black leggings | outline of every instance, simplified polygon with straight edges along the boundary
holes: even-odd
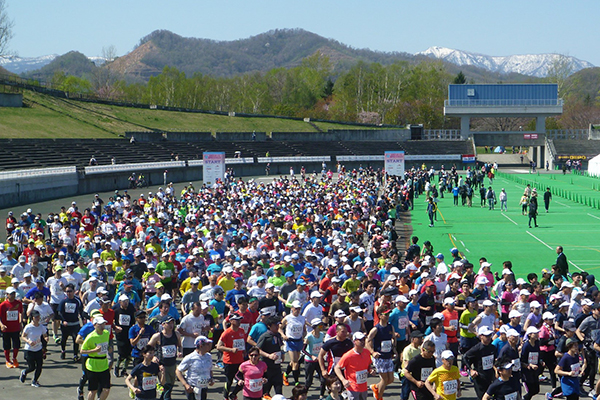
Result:
[[[274,388],[276,394],[282,394],[283,386],[283,379],[281,367],[280,365],[275,365],[271,366],[269,362],[267,372],[265,373],[265,377],[267,381],[263,388],[263,395],[270,395],[271,388]]]
[[[234,379],[239,369],[240,364],[224,364],[224,373],[226,378],[225,387],[224,385],[223,395],[225,399],[229,399],[229,395],[234,389],[233,385]]]
[[[319,378],[320,384],[320,397],[323,398],[325,391],[325,381],[322,376],[320,366],[318,361],[312,362],[305,362],[305,375],[306,381],[305,385],[307,389],[311,389],[310,388],[313,382],[315,372],[317,373]]]
[[[76,339],[78,333],[80,329],[80,325],[68,326],[61,325],[61,352],[65,352],[67,341],[70,336],[73,341],[73,352],[76,357],[79,352],[79,344],[77,344]]]
[[[556,388],[557,384],[557,377],[554,371],[557,364],[557,359],[554,351],[541,351],[539,356],[549,370],[549,372],[551,379],[551,384],[552,388]],[[543,365],[540,369],[539,376],[543,373],[544,369]]]
[[[37,382],[42,372],[43,358],[43,350],[32,352],[34,351],[26,351],[25,357],[28,365],[27,369],[25,371],[26,375],[30,373],[35,371],[33,380]]]
[[[524,370],[522,375],[523,381],[526,385],[527,389],[527,393],[523,397],[524,400],[531,400],[534,396],[540,392],[539,376],[538,374],[539,370],[535,371],[528,370]]]

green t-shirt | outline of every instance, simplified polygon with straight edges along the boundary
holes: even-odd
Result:
[[[78,267],[74,269],[74,272],[76,272],[80,274],[86,278],[86,280],[89,276],[89,269],[85,267],[82,268]]]
[[[472,312],[467,309],[461,314],[459,321],[460,324],[463,325],[467,326],[476,318],[478,314],[477,310],[472,311]],[[460,336],[468,338],[471,338],[476,337],[476,334],[469,331],[468,330],[461,327],[460,330]]]
[[[287,279],[282,275],[278,277],[276,276],[271,276],[268,280],[268,282],[273,284],[273,285],[277,287],[281,287],[286,281]]]
[[[360,286],[360,280],[356,279],[348,279],[343,283],[342,288],[348,292],[349,293],[355,292]]]
[[[82,346],[82,350],[90,350],[99,345],[101,346],[100,352],[94,353],[89,353],[86,362],[86,367],[89,371],[96,372],[102,372],[109,369],[109,365],[107,357],[108,352],[109,336],[110,336],[108,331],[104,330],[102,334],[98,334],[95,330],[87,336]]]
[[[171,282],[173,278],[175,270],[174,265],[174,263],[161,261],[157,264],[156,268],[156,272],[160,275],[165,276],[165,279],[160,281],[164,284]]]

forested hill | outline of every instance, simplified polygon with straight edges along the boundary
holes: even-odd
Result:
[[[335,41],[301,29],[282,29],[269,31],[249,38],[230,41],[219,41],[195,38],[186,38],[165,30],[157,30],[143,38],[135,50],[111,63],[110,68],[125,75],[137,75],[146,80],[151,76],[159,74],[166,65],[171,66],[189,75],[196,73],[218,77],[231,77],[249,72],[260,71],[265,72],[274,68],[282,67],[286,68],[298,66],[302,59],[318,52],[329,57],[335,69],[345,69],[361,60],[368,62],[378,62],[382,64],[389,64],[399,60],[410,60],[414,57],[407,53],[387,53],[355,49]]]

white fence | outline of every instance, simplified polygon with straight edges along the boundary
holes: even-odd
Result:
[[[354,161],[384,161],[384,155],[354,155],[352,156],[336,156],[336,160],[341,162]]]
[[[226,158],[225,160],[225,164],[253,164],[254,162],[254,158],[250,157],[247,157],[243,158]]]
[[[95,166],[91,166],[85,167],[85,171],[86,175],[91,174],[96,174],[120,172],[124,172],[144,170],[159,169],[178,168],[185,167],[185,161],[172,161],[168,162],[144,163],[122,164],[109,165]]]
[[[298,157],[258,157],[258,163],[282,163],[287,162],[285,163],[306,162],[331,162],[331,156],[300,156]]]
[[[44,176],[55,175],[76,174],[76,166],[68,166],[66,167],[47,168],[37,169],[28,169],[12,171],[0,172],[0,180],[18,179]]]
[[[443,154],[441,155],[405,155],[405,160],[409,161],[414,160],[425,161],[448,160],[453,160],[462,161],[462,154]],[[356,155],[354,156],[337,156],[336,160],[341,162],[356,161],[384,161],[384,155]]]

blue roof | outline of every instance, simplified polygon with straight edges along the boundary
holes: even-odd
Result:
[[[501,105],[557,105],[558,99],[558,84],[450,84],[448,92],[448,105]]]

